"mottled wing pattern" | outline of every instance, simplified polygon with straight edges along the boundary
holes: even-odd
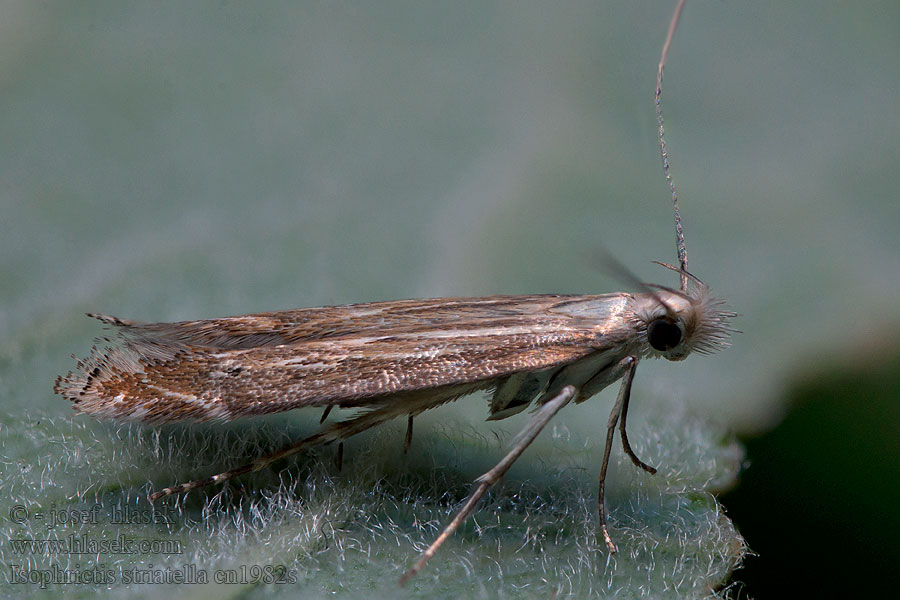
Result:
[[[305,406],[367,406],[400,394],[433,389],[451,391],[444,398],[491,385],[505,375],[568,363],[591,353],[598,336],[590,321],[558,309],[571,302],[604,297],[542,295],[395,301],[284,311],[201,321],[145,324],[92,314],[120,331],[118,340],[95,346],[88,357],[79,361],[77,370],[58,379],[54,390],[73,402],[76,410],[98,416],[156,422],[223,419],[282,411]]]

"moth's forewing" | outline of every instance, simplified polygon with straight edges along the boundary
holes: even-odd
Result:
[[[91,355],[79,362],[78,370],[58,380],[56,390],[75,403],[75,410],[99,416],[153,422],[229,419],[308,406],[364,406],[408,398],[419,398],[431,389],[437,404],[478,388],[499,387],[504,399],[492,403],[492,414],[499,419],[507,409],[526,406],[561,369],[621,341],[628,333],[621,317],[632,296],[624,293],[594,296],[548,295],[394,301],[285,311],[201,321],[146,324],[99,317],[120,331],[118,343],[92,349]],[[513,374],[522,374],[521,379],[503,387]]]

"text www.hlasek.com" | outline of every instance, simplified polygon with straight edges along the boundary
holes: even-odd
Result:
[[[102,554],[183,554],[183,544],[177,539],[137,539],[121,535],[111,539],[99,539],[84,535],[72,534],[64,538],[53,538],[43,539],[31,538],[11,539],[8,543],[14,553],[21,555],[74,555],[87,554],[91,555]]]

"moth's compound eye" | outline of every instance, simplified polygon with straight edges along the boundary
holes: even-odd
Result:
[[[654,349],[664,352],[670,350],[679,344],[682,339],[682,334],[681,330],[676,324],[664,319],[656,319],[649,324],[647,328],[647,338],[649,343]]]

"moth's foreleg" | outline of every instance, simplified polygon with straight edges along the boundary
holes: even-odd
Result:
[[[514,440],[513,448],[497,465],[477,479],[478,485],[469,497],[463,507],[430,546],[425,550],[416,564],[403,574],[399,581],[400,585],[404,585],[408,580],[420,571],[440,547],[465,520],[474,509],[488,488],[501,479],[508,470],[557,412],[577,395],[577,389],[570,385],[565,387],[553,398],[541,406],[532,419]]]
[[[201,487],[222,483],[228,480],[247,473],[262,470],[274,462],[312,447],[337,440],[343,440],[393,418],[397,415],[397,408],[390,405],[368,412],[353,419],[335,423],[318,433],[286,446],[271,454],[258,458],[252,462],[214,476],[181,484],[163,489],[150,495],[151,502],[170,495],[186,492]],[[342,444],[338,450],[338,462],[342,463]]]
[[[626,429],[626,421],[630,398],[631,387],[637,365],[637,360],[634,360],[626,370],[622,384],[623,388],[627,386],[622,403],[621,410],[621,418],[619,422],[619,429],[624,451],[636,466],[651,474],[656,474],[657,469],[645,463],[636,456],[628,440]]]
[[[633,356],[627,356],[618,364],[623,370],[622,383],[608,420],[607,427],[607,433],[599,480],[598,499],[598,507],[601,531],[605,542],[610,552],[614,554],[617,550],[609,534],[605,504],[605,483],[616,426],[623,412],[623,408],[627,407],[630,397],[631,388],[638,359]],[[623,442],[626,446],[626,453],[631,449],[625,441],[623,426]]]

